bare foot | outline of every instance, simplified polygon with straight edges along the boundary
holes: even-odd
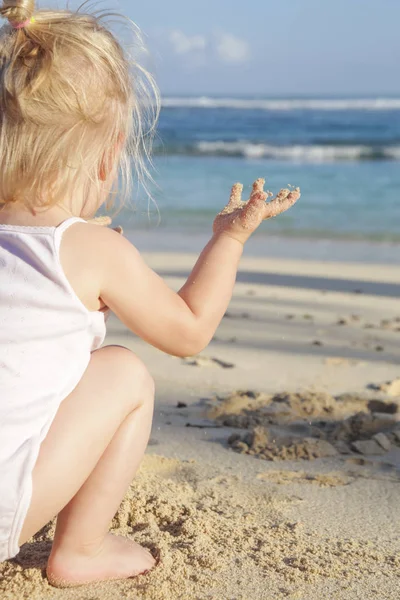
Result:
[[[122,537],[108,534],[100,547],[90,551],[86,549],[81,551],[77,550],[65,549],[59,547],[52,551],[47,567],[47,577],[51,585],[62,588],[79,586],[97,581],[125,579],[143,574],[153,568],[156,562],[150,552],[132,540]]]

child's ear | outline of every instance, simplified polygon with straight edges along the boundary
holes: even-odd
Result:
[[[117,141],[112,149],[105,153],[103,155],[99,170],[99,179],[102,181],[106,181],[108,178],[110,173],[113,169],[115,165],[115,161],[117,156],[119,156],[125,141],[125,136],[121,132],[118,136]]]

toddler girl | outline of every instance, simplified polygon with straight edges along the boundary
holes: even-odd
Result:
[[[131,331],[166,353],[182,357],[198,353],[209,343],[229,304],[244,243],[263,220],[285,211],[299,198],[299,190],[282,190],[275,200],[267,204],[262,180],[256,180],[249,202],[241,202],[241,185],[235,184],[228,205],[215,221],[213,234],[184,287],[176,294],[144,263],[136,249],[116,231],[87,222],[107,200],[122,177],[125,192],[129,189],[130,159],[141,176],[145,172],[144,113],[157,105],[157,90],[150,76],[136,64],[134,72],[127,54],[104,23],[104,16],[67,11],[35,10],[34,0],[5,0],[0,15],[9,21],[0,32],[0,427],[0,562],[16,556],[20,546],[58,514],[54,541],[46,572],[50,583],[59,586],[75,586],[98,580],[127,578],[149,571],[156,562],[151,553],[132,540],[108,534],[109,525],[143,458],[153,420],[154,382],[140,359],[123,347],[101,346],[105,336],[105,311],[110,308]]]

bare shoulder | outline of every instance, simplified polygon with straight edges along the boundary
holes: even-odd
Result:
[[[135,251],[134,246],[119,233],[108,227],[87,223],[79,222],[70,227],[64,234],[63,239],[65,243],[63,244],[67,252],[72,255],[78,255],[85,260],[90,261],[92,267],[96,267],[93,261],[97,263],[99,258],[107,259],[115,252],[122,252]]]
[[[88,223],[79,222],[67,229],[63,236],[60,248],[60,261],[66,276],[75,292],[89,310],[98,310],[104,305],[100,298],[103,282],[107,272],[114,267],[116,262],[124,259],[124,255],[133,255],[136,251],[133,245],[112,229]]]

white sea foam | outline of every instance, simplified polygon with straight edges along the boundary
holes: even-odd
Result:
[[[221,108],[240,109],[244,110],[249,109],[256,109],[270,111],[315,110],[333,111],[352,110],[377,111],[400,110],[400,98],[383,98],[345,99],[249,99],[227,98],[216,98],[205,96],[200,97],[165,97],[162,102],[164,107],[177,108]]]
[[[237,141],[233,142],[217,141],[213,142],[207,141],[202,141],[197,143],[195,147],[196,153],[211,155],[242,156],[248,158],[263,158],[312,162],[352,161],[381,158],[382,159],[400,160],[400,146],[387,147],[381,148],[375,148],[365,145],[337,146],[339,145],[308,145],[276,146],[259,143],[253,143],[246,141]]]
[[[385,149],[384,153],[386,157],[399,161],[400,161],[400,146],[394,146]]]

